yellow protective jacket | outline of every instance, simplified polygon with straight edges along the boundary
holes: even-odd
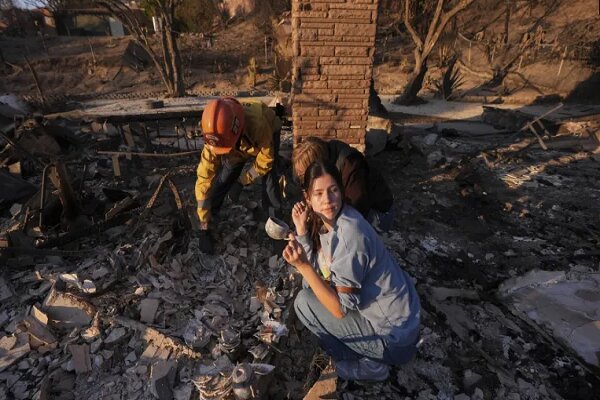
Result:
[[[239,177],[239,182],[245,186],[251,184],[258,178],[267,174],[272,168],[275,156],[273,145],[273,131],[280,129],[280,122],[273,111],[261,102],[243,102],[245,119],[245,127],[240,140],[236,148],[232,149],[230,153],[223,155],[217,155],[211,152],[208,146],[204,147],[197,170],[197,178],[195,189],[198,216],[201,223],[208,223],[210,219],[212,183],[222,162],[226,159],[232,165],[244,162],[251,158],[255,158],[253,165]]]

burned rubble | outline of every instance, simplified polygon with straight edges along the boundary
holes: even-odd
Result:
[[[115,153],[125,150],[140,152],[150,139],[157,154],[173,153],[172,143],[181,139],[174,131],[135,136],[107,123],[82,125],[38,119],[21,124],[6,141],[3,164],[32,162],[27,170],[14,175],[27,190],[17,198],[9,187],[3,193],[2,248],[3,279],[2,284],[2,398],[129,398],[190,399],[193,391],[207,398],[248,398],[269,390],[265,383],[274,369],[273,360],[282,353],[280,340],[288,334],[289,305],[299,282],[284,263],[259,237],[264,225],[256,215],[258,205],[252,199],[223,211],[221,218],[220,256],[202,255],[193,236],[195,209],[189,206],[195,168],[193,161],[167,157],[156,161],[124,156],[116,168],[114,155],[97,154],[117,143]]]
[[[464,125],[447,121],[394,124],[389,121],[377,128],[388,132],[387,149],[373,160],[389,178],[397,198],[397,228],[382,236],[387,245],[415,279],[423,303],[421,344],[415,361],[395,370],[387,382],[365,385],[337,381],[329,360],[293,315],[292,300],[300,285],[299,278],[274,250],[264,232],[264,221],[252,190],[245,191],[239,204],[228,204],[217,217],[217,256],[202,255],[193,234],[197,226],[192,199],[199,142],[192,119],[185,123],[136,121],[106,122],[38,118],[26,121],[5,133],[1,161],[8,178],[1,194],[0,260],[3,266],[0,288],[0,398],[33,399],[179,399],[316,398],[329,394],[345,399],[488,399],[598,398],[598,277],[598,146],[590,147],[599,133],[595,120],[556,122],[556,131],[540,132],[546,150],[531,131],[484,120]],[[282,154],[289,154],[292,137],[284,130]],[[551,144],[561,140],[572,144],[554,148]],[[380,141],[368,149],[383,148]]]

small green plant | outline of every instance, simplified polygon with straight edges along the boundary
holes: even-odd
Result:
[[[450,99],[455,91],[461,88],[464,84],[464,78],[458,69],[455,69],[457,59],[456,55],[449,61],[448,66],[443,75],[441,82],[439,80],[434,82],[434,85],[436,89],[436,95],[446,100]]]

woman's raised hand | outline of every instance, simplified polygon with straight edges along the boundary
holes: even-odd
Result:
[[[296,239],[292,232],[290,235],[288,243],[282,254],[284,259],[290,264],[296,268],[299,269],[303,267],[310,266],[309,261],[305,251],[303,247]]]
[[[294,224],[296,228],[296,233],[301,236],[307,233],[308,229],[307,224],[309,212],[309,208],[305,201],[301,201],[296,203],[293,207],[292,212],[292,219]]]

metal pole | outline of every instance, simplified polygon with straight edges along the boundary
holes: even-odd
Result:
[[[46,184],[48,175],[48,171],[52,164],[48,164],[50,165],[46,165],[43,171],[42,177],[41,188],[40,204],[39,211],[40,212],[39,219],[39,225],[40,229],[43,228],[43,210],[45,205],[46,195]]]

